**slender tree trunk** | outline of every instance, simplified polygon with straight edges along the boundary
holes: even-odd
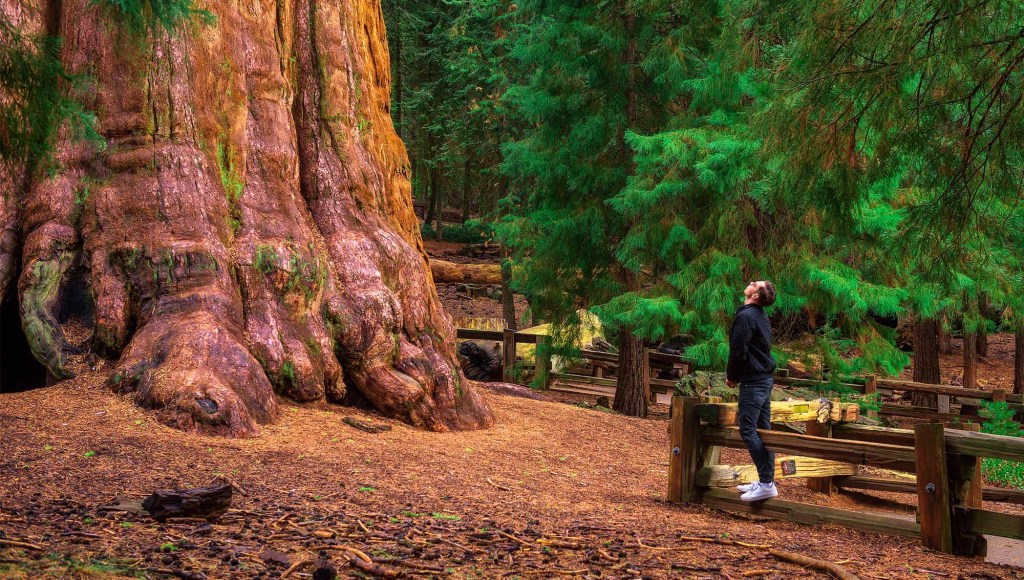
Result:
[[[505,328],[514,330],[518,329],[514,300],[514,295],[510,285],[512,270],[511,255],[506,251],[501,266],[501,272],[502,308]]]
[[[975,332],[965,332],[963,344],[964,367],[963,376],[963,384],[964,388],[976,388],[977,384],[976,375],[977,377],[977,340],[978,334]]]
[[[1015,332],[1014,338],[1015,342],[1014,369],[1014,385],[1013,389],[1015,394],[1024,394],[1024,327],[1018,326]]]
[[[990,303],[987,293],[982,293],[979,299],[979,309],[981,322],[978,329],[977,340],[977,354],[982,357],[987,357],[988,353],[988,338],[987,323],[989,315]]]
[[[922,319],[917,322],[914,329],[914,352],[913,361],[914,365],[913,380],[921,383],[939,384],[941,379],[938,352],[938,335],[937,331],[938,321],[934,319]],[[933,407],[938,403],[934,394],[914,392],[912,400],[915,406]]]
[[[471,182],[472,168],[473,164],[468,157],[464,163],[463,185],[462,208],[461,222],[464,224],[468,220],[469,214],[470,202]]]
[[[202,5],[216,15],[215,31],[184,25],[174,37],[159,32],[142,44],[124,36],[90,0],[61,0],[50,7],[58,17],[65,66],[76,74],[89,74],[92,83],[83,99],[94,112],[108,148],[101,152],[63,138],[57,145],[58,173],[36,178],[19,198],[19,256],[0,238],[0,265],[16,260],[21,321],[35,356],[58,378],[88,370],[79,346],[116,360],[107,385],[150,409],[167,425],[217,434],[250,435],[277,414],[277,394],[299,401],[341,402],[353,388],[384,413],[424,428],[443,430],[488,427],[494,420],[488,406],[458,371],[453,325],[442,309],[430,277],[410,198],[408,158],[389,117],[390,68],[380,3],[343,0],[256,0],[245,5],[215,1]],[[92,344],[70,345],[60,315],[68,299],[93,300]],[[85,291],[68,284],[77,265],[85,265]]]

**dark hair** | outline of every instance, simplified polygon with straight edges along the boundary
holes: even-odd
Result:
[[[764,281],[762,285],[758,289],[758,295],[757,304],[763,307],[771,306],[776,301],[776,290],[773,284],[769,281]]]

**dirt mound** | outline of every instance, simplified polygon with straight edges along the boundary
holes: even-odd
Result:
[[[542,577],[570,574],[594,577],[734,577],[760,569],[765,577],[789,578],[813,574],[771,557],[765,548],[742,546],[734,541],[774,546],[837,562],[865,578],[926,578],[926,570],[967,577],[1009,578],[1022,571],[924,551],[915,540],[727,515],[698,506],[680,507],[666,503],[668,439],[664,420],[639,420],[567,405],[485,394],[497,414],[497,426],[483,431],[441,434],[420,431],[396,421],[342,407],[282,405],[282,417],[252,439],[231,440],[184,433],[162,426],[148,413],[100,387],[101,373],[92,373],[50,388],[0,396],[0,424],[5,452],[0,461],[0,540],[0,574],[3,578],[161,576],[228,578],[276,577],[300,561],[292,576],[308,578],[321,551],[343,577],[376,569],[407,574],[483,578],[511,575]],[[218,521],[174,520],[161,524],[143,515],[103,509],[121,500],[137,500],[160,488],[197,487],[224,476],[237,486],[232,509]],[[893,509],[896,496],[880,494],[866,508],[862,494],[834,498],[833,505],[855,509]],[[372,435],[344,424],[345,417],[392,426],[390,431]],[[797,479],[782,484],[784,497],[819,501]],[[745,463],[742,452],[726,450],[724,462]],[[912,508],[895,504],[895,508],[912,515]]]

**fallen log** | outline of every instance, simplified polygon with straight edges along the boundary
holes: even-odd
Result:
[[[501,270],[499,264],[460,264],[442,260],[430,259],[430,266],[433,278],[435,283],[464,283],[487,284],[501,284]]]
[[[157,519],[164,519],[172,517],[217,517],[224,513],[230,506],[233,490],[232,485],[226,481],[206,487],[187,490],[158,490],[142,502],[142,506],[150,515]]]

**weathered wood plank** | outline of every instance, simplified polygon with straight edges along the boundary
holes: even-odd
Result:
[[[916,478],[894,479],[854,475],[850,476],[837,477],[835,481],[838,486],[845,489],[858,489],[912,494],[916,494]],[[1018,490],[986,486],[981,489],[983,501],[1024,505],[1024,490]]]
[[[851,476],[860,473],[858,465],[809,457],[793,456],[780,456],[776,458],[775,479],[803,478],[839,476]],[[741,465],[737,466],[723,465],[709,465],[699,471],[697,477],[697,485],[704,487],[730,487],[758,480],[758,476],[755,465]]]
[[[674,400],[679,400],[681,411],[681,420],[682,442],[681,448],[682,472],[681,476],[682,486],[682,501],[688,503],[697,501],[698,497],[696,479],[700,464],[701,435],[699,418],[696,413],[696,408],[699,403],[698,397],[682,397]]]
[[[811,436],[765,430],[757,430],[767,447],[773,451],[789,453],[863,465],[868,465],[913,473],[915,469],[915,456],[913,447],[890,445],[838,439],[823,439]],[[746,448],[736,427],[708,427],[702,436],[707,444],[738,448]]]
[[[954,508],[957,514],[957,521],[964,526],[965,530],[974,533],[998,536],[1020,540],[1024,540],[1024,516],[1005,514],[1003,513],[957,506]]]
[[[906,537],[920,537],[920,527],[916,522],[895,517],[855,511],[811,505],[782,499],[771,499],[759,502],[742,502],[737,492],[720,489],[709,489],[702,495],[702,503],[715,509],[750,514],[812,525],[836,524],[851,528],[873,532]]]
[[[780,423],[793,422],[804,422],[812,420],[821,422],[830,421],[856,421],[859,414],[859,406],[854,403],[847,403],[833,402],[829,415],[825,416],[819,412],[821,406],[819,401],[777,401],[771,403],[771,421]],[[702,420],[712,425],[727,426],[736,425],[738,421],[738,403],[701,404],[696,411]]]
[[[682,454],[683,444],[683,397],[673,397],[671,404],[669,429],[670,435],[670,446],[667,501],[675,503],[682,503],[683,491],[682,473],[684,466]]]
[[[915,424],[915,448],[918,472],[917,482],[918,510],[920,518],[922,544],[926,548],[945,553],[953,553],[952,506],[948,479],[944,430],[942,424]]]
[[[833,495],[835,491],[835,487],[831,475],[827,476],[808,476],[807,487],[812,491],[829,496]],[[805,426],[807,435],[827,438],[831,438],[831,424],[827,423],[821,423],[816,420],[811,420],[806,422]]]

